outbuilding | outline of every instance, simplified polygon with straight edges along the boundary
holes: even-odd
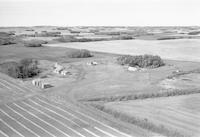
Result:
[[[133,67],[128,67],[128,71],[137,71],[138,69],[139,68]]]

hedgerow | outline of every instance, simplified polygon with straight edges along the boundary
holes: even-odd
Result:
[[[198,90],[177,90],[171,91],[159,92],[149,93],[135,94],[131,95],[119,96],[101,97],[97,98],[84,99],[83,101],[103,101],[107,102],[122,101],[134,100],[143,99],[151,98],[164,97],[174,96],[183,95],[193,94],[200,93],[200,90],[196,89]]]
[[[42,44],[47,44],[48,42],[41,40],[28,40],[30,41],[25,41],[23,42],[25,47],[42,47]]]
[[[81,50],[75,50],[69,53],[68,52],[68,57],[73,58],[85,58],[92,57],[92,56],[89,50],[83,49],[79,49]]]

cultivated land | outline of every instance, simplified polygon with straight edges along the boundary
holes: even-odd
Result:
[[[132,101],[126,101],[110,103],[106,103],[105,106],[108,109],[122,113],[125,115],[132,116],[136,117],[140,119],[148,119],[149,122],[153,122],[154,123],[158,126],[164,126],[168,128],[171,130],[177,131],[185,135],[186,136],[192,136],[196,137],[200,136],[200,108],[200,99],[199,101],[200,95],[198,94],[194,94],[196,95],[191,95],[175,97],[165,97],[157,99],[151,99]]]
[[[64,47],[82,49],[87,49],[93,51],[103,52],[121,54],[139,55],[148,54],[158,55],[162,57],[163,58],[172,60],[191,61],[200,61],[200,55],[199,57],[200,49],[200,40],[198,39],[180,39],[176,40],[162,40],[164,41],[153,40],[149,41],[145,40],[129,40],[103,41],[98,42],[80,43],[71,43],[51,44],[47,44],[47,46],[56,47]]]
[[[21,45],[14,45],[6,47],[5,46],[1,47],[1,62],[13,60],[18,60],[25,57],[30,57],[40,59],[40,66],[43,70],[40,76],[47,76],[44,81],[49,81],[54,87],[50,89],[44,90],[39,89],[31,85],[31,78],[24,81],[11,78],[2,74],[1,75],[1,112],[1,121],[2,127],[7,127],[1,129],[2,136],[10,135],[17,136],[76,136],[91,136],[98,137],[104,136],[109,137],[128,136],[143,136],[154,135],[154,133],[149,132],[135,126],[126,127],[126,124],[121,123],[120,121],[116,122],[110,117],[95,110],[86,108],[84,106],[80,106],[74,102],[75,99],[70,94],[71,89],[76,86],[76,82],[81,81],[85,77],[85,73],[81,68],[80,61],[83,64],[92,59],[72,59],[67,57],[67,53],[69,53],[72,49],[60,48],[50,48],[46,47],[36,48],[28,48]],[[37,108],[34,112],[32,104],[27,106],[25,101],[29,101],[33,99],[37,99],[39,98],[46,102],[49,98],[48,104],[52,103],[64,108],[68,105],[68,109],[71,108],[72,114],[68,112],[69,110],[65,111],[56,109],[54,111],[50,109],[45,110],[44,104],[42,104],[42,110],[48,112],[37,111]],[[71,76],[63,77],[58,76],[52,73],[52,67],[56,61],[60,61],[67,66],[71,67],[71,70],[69,69],[72,74]],[[105,54],[98,53],[94,53],[95,55],[94,59],[112,58],[114,56]],[[73,113],[77,114],[79,116],[72,116]],[[23,122],[19,121],[19,118],[24,120]],[[134,132],[130,131],[135,128]],[[122,124],[124,127],[119,126]],[[27,53],[24,55],[21,53]],[[61,116],[61,112],[64,113]],[[55,121],[57,124],[55,127]],[[77,113],[80,111],[81,113]],[[65,119],[63,118],[65,115]],[[66,122],[68,119],[68,123]],[[14,106],[17,105],[18,107]]]
[[[60,136],[89,137],[158,137],[162,136],[185,137],[192,136],[196,137],[200,136],[199,114],[200,74],[200,60],[199,35],[189,35],[189,32],[198,31],[199,27],[184,27],[176,28],[172,27],[156,28],[141,28],[115,27],[111,28],[97,27],[71,27],[67,28],[51,27],[34,27],[28,28],[25,27],[21,28],[0,28],[3,32],[15,31],[15,35],[20,40],[30,40],[34,39],[48,41],[48,43],[55,43],[39,47],[26,47],[20,42],[16,44],[0,46],[0,64],[10,61],[18,61],[24,58],[30,58],[37,59],[39,63],[38,67],[42,70],[37,77],[25,79],[14,79],[0,72],[0,137],[17,136],[24,137],[35,136],[39,137],[50,136],[56,137]],[[152,69],[146,68],[134,72],[128,71],[128,66],[122,66],[118,64],[116,60],[122,54],[129,54],[133,55],[144,54],[149,54],[160,55],[164,60],[165,65],[161,67]],[[65,35],[73,35],[78,38],[83,37],[91,38],[100,36],[110,38],[99,42],[76,42],[60,43],[54,40]],[[71,48],[85,49],[89,49],[94,57],[86,58],[70,58],[69,55],[75,50]],[[40,77],[43,81],[51,84],[52,88],[42,89],[32,85],[31,81]],[[53,72],[53,67],[56,62],[65,67],[70,73],[65,76],[62,76]],[[121,36],[116,39],[116,35],[121,35],[130,34],[137,40],[119,40]],[[155,40],[159,38],[169,38],[169,35],[171,40]],[[45,32],[56,32],[55,37]],[[97,65],[87,65],[93,61],[97,62]],[[91,34],[98,30],[99,32],[95,34]],[[57,37],[57,32],[61,33]]]

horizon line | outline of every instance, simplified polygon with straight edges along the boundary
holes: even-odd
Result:
[[[13,28],[17,27],[15,28],[20,27],[200,27],[200,24],[199,26],[197,25],[29,25],[31,26],[27,25],[28,26],[21,25],[18,25],[14,26],[0,26],[0,28],[2,28],[15,27]]]

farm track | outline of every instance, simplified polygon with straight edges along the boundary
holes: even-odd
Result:
[[[75,106],[69,103],[67,106],[51,101],[46,98],[41,96],[42,95],[37,94],[21,100],[18,100],[0,105],[0,136],[5,137],[9,137],[13,136],[18,137],[131,137],[133,136],[128,134],[120,131],[96,119],[92,116],[87,114],[84,110],[76,109],[77,106]],[[14,94],[24,94],[31,93],[28,88],[20,86],[18,84],[11,81],[5,81],[4,79],[0,79],[0,81],[5,88],[9,88],[10,91],[17,92]]]

